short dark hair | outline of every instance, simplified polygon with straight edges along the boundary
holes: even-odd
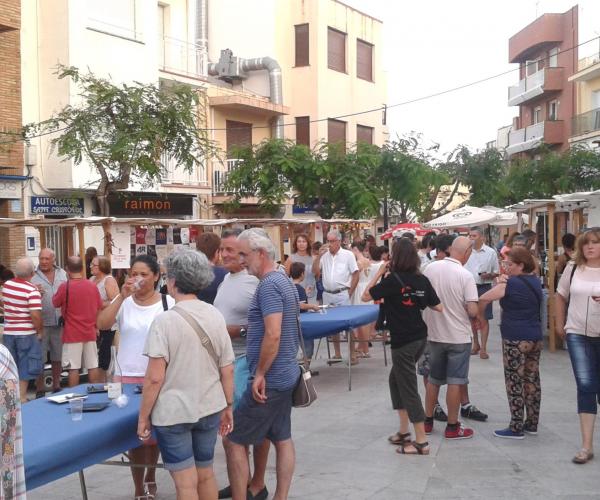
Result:
[[[408,238],[401,238],[395,242],[392,248],[391,270],[397,272],[415,273],[419,271],[421,261],[416,249],[412,243]]]
[[[305,264],[301,262],[294,262],[291,264],[290,271],[290,277],[293,279],[299,279],[305,271]]]
[[[319,241],[316,241],[312,243],[312,251],[317,252],[323,244],[323,243]]]
[[[131,263],[131,268],[138,262],[145,264],[151,271],[155,275],[160,276],[160,266],[157,260],[153,256],[145,254],[136,256]],[[157,286],[159,279],[157,279],[155,283],[155,287]]]
[[[523,273],[532,273],[535,269],[535,262],[533,257],[530,251],[523,247],[514,247],[507,253],[507,257],[515,264],[523,264]]]
[[[67,270],[72,273],[80,273],[84,271],[84,263],[82,259],[78,256],[69,256],[67,259],[66,266]]]
[[[238,228],[227,228],[229,229],[224,229],[221,234],[221,239],[223,239],[231,237],[236,237],[236,238],[241,234],[242,230]]]
[[[455,239],[455,235],[441,234],[435,238],[435,247],[436,251],[440,251],[447,254],[449,249]]]
[[[209,232],[204,232],[199,235],[196,241],[196,248],[200,251],[205,254],[208,259],[210,260],[214,259],[215,256],[220,247],[221,238],[215,233]]]
[[[352,242],[351,247],[352,248],[356,248],[361,252],[365,251],[366,245],[364,241],[364,240],[356,240]]]
[[[572,249],[570,250],[574,249],[576,240],[576,236],[574,234],[570,233],[566,233],[562,238],[561,240],[563,248]]]
[[[7,281],[15,278],[13,271],[3,266],[4,267],[0,273],[0,280],[1,282],[5,282]]]
[[[382,246],[380,246],[370,245],[368,249],[369,250],[369,254],[372,260],[375,261],[380,261],[382,257],[384,249],[385,250],[387,251],[386,247]]]
[[[435,239],[437,235],[438,234],[433,231],[432,231],[425,234],[422,239],[421,244],[422,249],[434,249],[435,247]]]
[[[414,242],[416,238],[413,232],[408,231],[401,234],[401,238],[405,238],[411,240],[409,241]]]

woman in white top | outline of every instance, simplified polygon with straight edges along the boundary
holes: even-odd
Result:
[[[119,288],[116,280],[111,274],[111,263],[109,258],[102,256],[97,256],[92,259],[90,267],[91,274],[90,281],[96,284],[105,308],[119,293]],[[116,323],[111,328],[104,330],[100,330],[97,342],[98,346],[98,359],[99,367],[102,371],[101,378],[102,383],[106,381],[106,372],[109,368],[111,355],[111,347],[113,343],[116,329]]]
[[[371,270],[371,261],[363,256],[366,245],[364,241],[356,241],[352,243],[351,249],[356,258],[357,264],[359,271],[359,280],[355,290],[351,298],[351,304],[359,306],[373,304],[373,302],[363,302],[361,299],[363,293],[369,284],[372,277]],[[357,358],[370,358],[369,347],[369,342],[373,325],[369,324],[355,329],[358,347],[354,351],[356,358],[351,360],[353,365],[358,362]]]
[[[556,306],[556,331],[559,336],[566,339],[577,387],[578,412],[582,437],[582,447],[573,458],[573,463],[584,464],[593,458],[593,435],[598,403],[600,396],[600,228],[591,228],[578,237],[576,244],[575,260],[567,265],[558,284]]]
[[[165,261],[168,291],[177,304],[174,308],[157,316],[151,325],[144,352],[149,359],[138,423],[138,437],[144,441],[149,439],[154,427],[165,467],[170,473],[175,483],[178,498],[217,499],[217,485],[212,466],[217,433],[224,437],[233,430],[233,369],[234,354],[224,318],[214,306],[198,300],[197,294],[211,283],[214,277],[209,261],[204,254],[193,250],[182,250],[169,255]]]
[[[147,255],[140,255],[133,260],[129,278],[127,279],[120,292],[110,304],[99,313],[97,325],[100,330],[109,329],[116,321],[119,331],[118,363],[122,371],[122,382],[142,384],[149,359],[142,354],[150,326],[156,316],[174,305],[174,301],[171,297],[162,295],[156,289],[160,276],[160,268],[155,258]],[[131,470],[135,487],[135,500],[151,500],[156,494],[155,468],[133,467]],[[159,452],[155,439],[144,441],[144,445],[129,451],[132,463],[157,465]]]

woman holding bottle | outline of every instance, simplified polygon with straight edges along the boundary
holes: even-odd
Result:
[[[156,316],[174,305],[174,300],[170,297],[159,293],[156,288],[160,277],[160,267],[155,258],[147,255],[140,255],[133,260],[129,278],[125,282],[120,292],[108,306],[99,313],[97,325],[100,330],[109,329],[116,321],[119,331],[118,363],[122,372],[122,383],[142,384],[148,363],[148,359],[143,352],[150,326]],[[136,500],[151,500],[156,494],[155,467],[132,467],[131,471],[134,483]],[[133,464],[146,464],[157,465],[159,452],[155,439],[144,440],[143,445],[129,452]]]

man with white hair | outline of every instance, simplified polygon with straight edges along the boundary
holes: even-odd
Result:
[[[317,279],[321,278],[324,287],[323,298],[323,305],[350,305],[350,300],[359,281],[359,271],[355,256],[351,251],[341,248],[341,235],[338,231],[332,230],[327,233],[327,243],[321,247],[313,262],[313,273]],[[338,333],[333,338],[335,355],[335,359],[341,359],[341,353]]]
[[[34,272],[34,264],[29,258],[22,258],[17,261],[15,268],[15,278],[6,282],[2,290],[2,300],[5,313],[5,321],[3,342],[10,352],[18,368],[21,402],[27,402],[27,389],[29,381],[37,378],[43,370],[41,343],[43,328],[41,295],[36,286],[31,283]]]
[[[49,248],[44,248],[39,253],[38,257],[39,263],[32,280],[42,295],[42,318],[44,326],[44,334],[42,344],[42,355],[44,363],[49,350],[52,372],[53,392],[60,391],[60,380],[62,368],[62,329],[61,311],[52,305],[52,298],[62,283],[66,283],[68,279],[66,272],[57,266],[55,260],[55,252]],[[45,396],[44,387],[44,379],[43,374],[38,377],[36,384],[37,388],[36,397],[41,397]]]
[[[251,379],[234,413],[235,428],[223,441],[227,456],[227,465],[233,500],[244,500],[257,497],[247,490],[249,467],[246,446],[269,440],[275,445],[277,460],[277,484],[274,498],[281,500],[287,499],[295,465],[295,453],[291,433],[292,393],[298,382],[300,371],[296,358],[299,342],[298,320],[299,308],[298,296],[295,286],[286,276],[278,272],[275,260],[275,248],[265,231],[255,228],[242,232],[238,238],[239,254],[249,273],[257,277],[260,281],[248,309],[247,357]]]

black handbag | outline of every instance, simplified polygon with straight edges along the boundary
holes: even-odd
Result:
[[[311,374],[307,357],[306,357],[304,341],[301,330],[299,319],[297,316],[298,333],[302,352],[303,362],[300,366],[301,374],[292,395],[292,401],[293,407],[300,408],[310,406],[317,398],[317,394]]]

